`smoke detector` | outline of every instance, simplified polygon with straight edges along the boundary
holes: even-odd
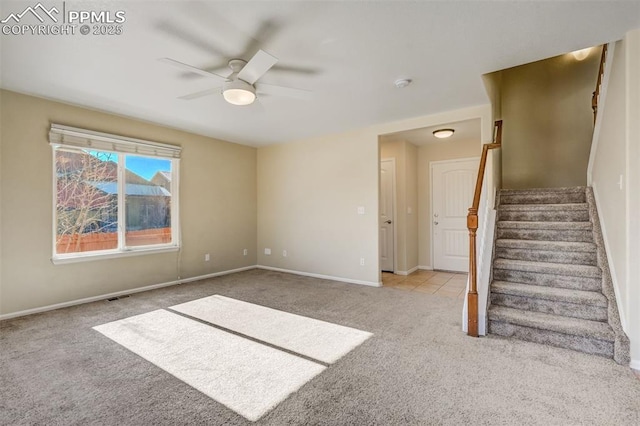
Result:
[[[399,89],[401,89],[407,87],[413,81],[410,79],[399,79],[395,81],[395,86]]]

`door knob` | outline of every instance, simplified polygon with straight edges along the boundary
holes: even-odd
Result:
[[[388,220],[384,223],[389,224],[393,223],[392,222],[391,220]]]

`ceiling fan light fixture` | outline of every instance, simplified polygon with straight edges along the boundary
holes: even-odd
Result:
[[[437,138],[441,139],[450,137],[454,134],[455,130],[453,129],[448,128],[446,129],[440,129],[433,131],[433,135]]]
[[[231,104],[241,106],[251,105],[256,99],[255,88],[251,85],[240,80],[237,80],[226,83],[223,89],[223,96],[226,101]]]
[[[589,55],[591,48],[586,48],[584,49],[583,49],[571,52],[575,59],[579,61],[581,61],[583,60]]]

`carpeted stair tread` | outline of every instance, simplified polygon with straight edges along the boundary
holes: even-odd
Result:
[[[527,194],[550,193],[584,193],[587,187],[580,186],[575,187],[563,187],[541,188],[512,189],[500,189],[500,193],[509,195],[516,194]]]
[[[501,281],[494,281],[491,285],[491,289],[492,293],[497,293],[521,296],[563,302],[585,304],[606,307],[608,303],[606,298],[602,293],[593,291],[585,291],[534,285]]]
[[[498,269],[494,267],[493,276],[495,280],[523,283],[542,286],[555,287],[588,291],[602,291],[602,277],[584,277],[568,276],[521,271],[505,269]]]
[[[537,240],[500,239],[499,239],[496,239],[496,247],[521,249],[554,251],[589,252],[593,252],[597,249],[595,243],[579,242],[551,241]]]
[[[497,226],[500,229],[519,229],[542,230],[592,230],[592,226],[591,222],[558,222],[536,221],[498,221]]]
[[[501,205],[498,209],[498,220],[503,221],[508,221],[545,222],[549,221],[554,222],[588,222],[590,219],[587,203],[570,203],[568,204],[513,204]]]
[[[515,204],[555,204],[578,203],[586,202],[586,192],[584,187],[576,188],[562,188],[515,190],[500,190],[500,205]]]
[[[501,269],[548,274],[577,277],[596,278],[601,278],[601,270],[597,266],[587,265],[565,264],[519,260],[503,259],[496,259],[494,262],[494,269]]]
[[[585,203],[560,203],[558,204],[512,204],[500,205],[500,210],[512,212],[511,211],[525,212],[528,211],[566,211],[573,210],[584,211],[588,211],[588,205]]]
[[[591,265],[596,267],[597,263],[597,256],[596,247],[594,243],[574,242],[507,239],[498,239],[495,243],[495,258],[554,263]]]
[[[615,338],[614,332],[608,324],[603,322],[572,318],[532,311],[527,311],[499,306],[493,306],[489,307],[489,321],[495,321],[506,322],[512,324],[542,330],[547,330],[568,335],[572,335],[613,342]]]

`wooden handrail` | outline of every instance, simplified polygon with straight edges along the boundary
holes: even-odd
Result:
[[[473,200],[472,207],[468,209],[467,221],[467,225],[469,232],[469,290],[467,298],[468,325],[467,330],[468,335],[474,337],[478,337],[478,305],[477,282],[476,236],[478,226],[478,211],[486,164],[487,156],[489,150],[501,147],[502,133],[502,119],[494,123],[494,139],[493,143],[485,144],[483,146]]]
[[[606,59],[607,51],[607,44],[602,45],[602,50],[600,62],[598,74],[595,91],[593,92],[592,99],[592,108],[594,116],[594,125],[596,120],[597,116],[598,105],[600,92]]]

